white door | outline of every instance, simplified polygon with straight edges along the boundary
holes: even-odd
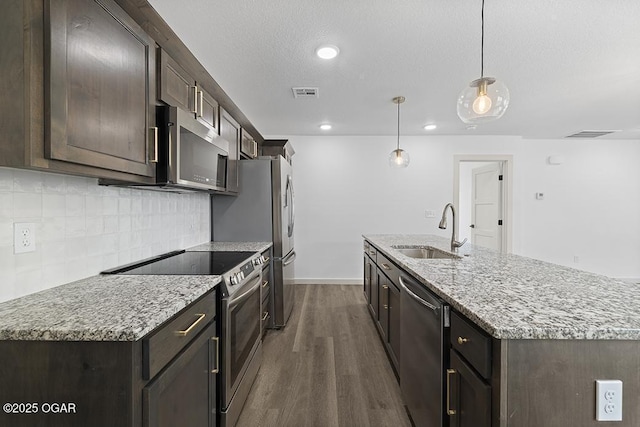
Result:
[[[501,206],[502,182],[502,163],[496,162],[488,165],[472,169],[471,230],[471,242],[475,245],[482,246],[500,251],[502,251],[502,217]]]

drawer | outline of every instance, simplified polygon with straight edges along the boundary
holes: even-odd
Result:
[[[377,264],[381,271],[393,282],[397,284],[399,283],[399,279],[400,271],[396,265],[392,262],[384,255],[380,251],[377,254]]]
[[[213,290],[175,316],[162,326],[157,329],[149,336],[143,339],[143,379],[147,380],[152,378],[161,370],[201,331],[216,317],[216,291]]]
[[[376,260],[377,250],[367,241],[364,241],[364,253],[368,255],[375,263]]]
[[[468,320],[455,312],[451,312],[451,346],[460,353],[478,373],[486,379],[489,379],[491,375],[491,337]]]

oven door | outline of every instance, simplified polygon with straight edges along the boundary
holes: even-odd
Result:
[[[256,275],[249,279],[247,283],[229,298],[223,308],[224,333],[224,347],[225,371],[223,388],[224,392],[224,407],[228,407],[243,377],[247,367],[260,341],[261,303],[260,291],[262,283],[262,275],[260,270],[256,270]]]

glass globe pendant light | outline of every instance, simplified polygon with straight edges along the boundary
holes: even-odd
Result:
[[[409,155],[405,150],[400,149],[399,141],[400,135],[400,104],[405,101],[405,96],[397,96],[399,97],[394,97],[392,101],[397,105],[397,148],[390,153],[389,158],[389,165],[393,167],[402,168],[406,168],[409,164],[410,160]]]
[[[472,81],[460,94],[457,101],[457,114],[464,123],[471,124],[476,124],[488,122],[498,119],[504,114],[509,104],[509,92],[506,86],[501,82],[492,77],[484,77],[484,0],[482,0],[482,9],[481,20],[482,24],[481,39],[481,74],[480,78]]]

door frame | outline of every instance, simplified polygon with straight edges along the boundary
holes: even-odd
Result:
[[[455,207],[460,205],[460,162],[499,162],[503,164],[503,181],[501,199],[501,209],[503,221],[502,238],[502,253],[511,253],[512,249],[513,219],[513,155],[487,154],[460,154],[454,156],[453,197]],[[456,223],[456,227],[459,227],[459,216],[455,219]]]

